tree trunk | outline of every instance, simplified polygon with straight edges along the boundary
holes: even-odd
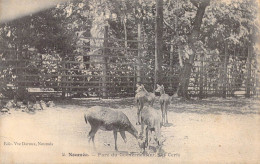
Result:
[[[223,73],[224,71],[223,78],[222,88],[223,86],[222,91],[222,97],[225,98],[226,98],[227,92],[227,86],[226,88],[227,84],[227,71],[228,57],[229,59],[228,54],[227,45],[226,43],[224,48],[225,52],[224,65],[223,69],[224,69]]]
[[[103,66],[102,70],[103,68],[102,73],[102,96],[103,98],[107,98],[107,84],[106,86],[107,82],[107,57],[103,57]],[[108,26],[105,26],[104,39],[103,47],[107,47],[108,45],[107,46],[108,38]],[[108,54],[107,53],[106,48],[103,49],[103,54],[104,56]]]
[[[248,98],[250,98],[251,94],[251,70],[252,56],[251,58],[252,54],[252,46],[250,45],[248,46],[248,50],[247,65],[246,67],[247,71],[246,86],[246,93],[245,97]]]
[[[137,65],[137,83],[140,84],[142,80],[141,77],[141,59],[142,53],[141,46],[142,48],[141,39],[141,24],[139,20],[138,25],[138,50]]]
[[[196,50],[195,43],[197,40],[200,32],[200,28],[202,23],[202,19],[204,15],[206,7],[209,5],[210,1],[211,0],[204,0],[198,1],[192,0],[191,2],[196,6],[198,6],[197,12],[195,18],[193,25],[193,29],[188,39],[190,48],[192,49],[192,53],[189,57],[189,59],[184,62],[184,65],[182,73],[180,80],[180,83],[178,91],[178,95],[187,99],[189,98],[188,91],[189,82],[191,73],[192,65],[193,65],[196,53]]]
[[[173,38],[171,38],[171,43],[170,47],[171,45],[170,52],[170,77],[171,75],[170,80],[170,87],[172,90],[173,86],[173,75],[174,73],[173,68],[173,64],[174,50],[174,46],[172,40],[173,42]]]
[[[64,75],[66,75],[66,66],[64,56],[62,58],[61,64],[62,62],[62,67],[61,80],[62,94],[62,98],[65,98],[66,94],[66,87],[65,89],[67,79],[65,78],[68,78]]]
[[[154,89],[156,88],[156,84],[162,84],[162,76],[163,78],[162,71],[162,62],[163,38],[162,40],[163,36],[163,0],[156,0],[156,18],[155,33],[156,37],[155,35],[155,74],[154,85]]]
[[[27,52],[24,52],[23,49],[22,43],[18,43],[17,48],[16,46],[17,52],[16,57],[17,63],[16,65],[18,68],[16,68],[17,84],[17,89],[16,96],[13,98],[16,99],[18,97],[21,101],[21,99],[23,100],[26,98],[24,97],[26,94],[27,88],[24,82],[26,79],[27,81],[27,76],[25,76],[26,72],[26,69],[17,69],[20,67],[20,68],[24,68],[26,67],[28,63],[26,62],[18,62],[17,61],[26,59],[25,58],[25,56]]]
[[[127,19],[126,14],[124,14],[124,19],[123,17],[124,21],[123,19],[124,33],[124,38],[125,36],[124,40],[126,41],[124,41],[125,47],[125,55],[127,55],[127,43],[128,45],[127,40],[127,29],[126,25]]]
[[[199,97],[201,100],[204,96],[204,91],[203,93],[204,85],[204,58],[202,54],[200,54],[200,63],[201,61],[200,65],[200,67],[199,71],[200,69],[199,74]]]

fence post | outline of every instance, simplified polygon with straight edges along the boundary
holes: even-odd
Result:
[[[18,82],[17,80],[17,91],[16,96],[20,96],[24,96],[25,93],[24,93],[27,89],[27,88],[24,83],[25,79],[27,79],[27,75],[25,75],[25,69],[20,69],[16,68],[17,78]],[[24,60],[25,55],[24,54],[23,50],[22,45],[20,42],[17,48],[16,48],[18,52],[17,52],[16,56],[16,60],[17,60],[16,63],[17,63],[16,66],[22,68],[20,67],[25,68],[27,64],[27,61],[23,62],[17,62],[17,61],[22,60]],[[23,98],[25,97],[21,97]]]
[[[103,62],[102,77],[102,97],[105,98],[107,97],[107,85],[106,87],[107,79],[107,57],[103,57]],[[105,26],[104,36],[103,49],[103,55],[106,56],[107,54],[108,38],[108,26]]]
[[[224,63],[224,72],[223,77],[224,75],[223,79],[223,83],[221,84],[223,84],[223,88],[222,93],[223,98],[226,98],[226,90],[227,76],[227,64],[228,60],[227,56],[228,56],[227,48],[227,44],[225,42],[225,44],[224,51],[225,49],[224,56],[225,54]]]
[[[137,79],[136,78],[137,75],[136,74],[136,66],[132,67],[134,68],[134,75],[133,82],[134,80],[133,85],[133,92],[135,96],[135,89],[137,81],[136,83]]]
[[[66,67],[66,65],[64,57],[63,56],[61,61],[62,67],[61,80],[62,94],[62,98],[65,98],[66,92],[66,87],[65,89],[66,83],[66,75],[65,77],[66,73],[66,69],[65,71]]]
[[[246,87],[246,93],[245,97],[250,98],[250,93],[251,79],[251,56],[252,50],[251,52],[251,47],[249,44],[248,48],[248,52],[247,65],[247,72]]]
[[[208,85],[209,83],[210,85],[210,81],[208,84],[208,78],[207,66],[204,67],[205,77],[204,75],[205,78],[204,79],[205,83],[204,81],[205,89],[204,98],[207,98],[208,96],[208,92],[209,88]]]
[[[201,61],[199,72],[199,98],[202,99],[203,97],[203,80],[204,82],[203,77],[203,72],[204,74],[203,70],[204,72],[203,65],[203,60],[204,58],[202,54],[200,54],[200,63]]]

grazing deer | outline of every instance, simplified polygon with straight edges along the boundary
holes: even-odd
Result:
[[[138,139],[138,133],[134,126],[131,123],[128,118],[124,113],[120,111],[115,111],[104,107],[98,106],[93,107],[88,109],[86,114],[84,115],[86,123],[89,122],[91,129],[88,136],[90,142],[91,139],[95,148],[95,146],[94,139],[95,135],[99,128],[100,129],[106,131],[113,131],[115,143],[115,150],[118,151],[117,144],[117,132],[119,132],[125,143],[127,140],[125,135],[125,131],[127,131],[131,134],[137,139]]]
[[[162,84],[161,86],[157,84],[157,90],[156,88],[155,92],[159,92],[160,94],[159,103],[160,101],[162,116],[162,122],[164,126],[166,120],[166,123],[168,123],[168,114],[167,116],[168,105],[170,104],[172,97],[171,97],[167,94],[166,94],[164,90],[164,86]]]
[[[136,87],[137,87],[135,98],[135,100],[137,104],[137,109],[138,107],[137,112],[138,120],[137,124],[140,124],[141,118],[140,114],[143,108],[145,103],[147,103],[150,105],[148,106],[153,106],[153,104],[155,100],[155,94],[147,91],[144,87],[143,85],[138,85],[137,83]]]
[[[161,144],[161,117],[159,112],[158,114],[158,111],[151,107],[144,107],[141,113],[141,131],[140,136],[142,137],[144,130],[145,125],[146,127],[146,131],[145,144],[144,149],[145,151],[145,147],[149,147],[149,132],[155,131],[155,141],[157,141],[159,147]]]

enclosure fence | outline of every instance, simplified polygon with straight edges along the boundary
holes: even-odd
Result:
[[[83,43],[77,47],[75,53],[62,56],[55,52],[51,52],[44,54],[38,53],[37,51],[28,49],[23,51],[19,51],[12,49],[5,49],[0,52],[0,75],[1,88],[7,88],[7,90],[2,89],[2,94],[12,96],[10,89],[15,93],[21,88],[26,89],[27,91],[42,97],[98,97],[102,98],[121,97],[134,97],[137,83],[143,83],[149,92],[153,92],[154,77],[154,58],[153,56],[154,50],[139,46],[141,41],[135,40],[127,40],[128,47],[122,46],[126,40],[105,37],[101,38],[86,37],[81,39]],[[220,97],[241,96],[251,97],[258,94],[257,90],[258,86],[257,72],[256,70],[257,64],[255,55],[248,47],[247,50],[240,54],[236,53],[214,54],[210,55],[198,54],[192,70],[188,91],[191,96],[203,98],[214,96]],[[176,91],[179,84],[180,67],[175,64],[168,64],[164,61],[163,70],[164,77],[162,82],[165,87],[166,93],[173,95]],[[176,60],[172,58],[169,60]]]
[[[247,97],[257,96],[259,92],[258,80],[257,71],[257,64],[256,55],[248,46],[245,50],[240,53],[231,53],[217,54],[219,55],[214,54],[206,56],[202,54],[198,55],[193,68],[191,77],[190,82],[189,89],[190,95],[198,96],[202,98],[215,96],[220,97],[238,97],[242,96]]]

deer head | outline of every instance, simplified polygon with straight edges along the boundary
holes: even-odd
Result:
[[[136,88],[136,93],[143,91],[145,91],[144,85],[142,84],[143,85],[136,84],[137,90]]]
[[[161,86],[157,84],[157,90],[156,88],[155,92],[160,92],[160,93],[164,92],[164,86],[162,84]]]

